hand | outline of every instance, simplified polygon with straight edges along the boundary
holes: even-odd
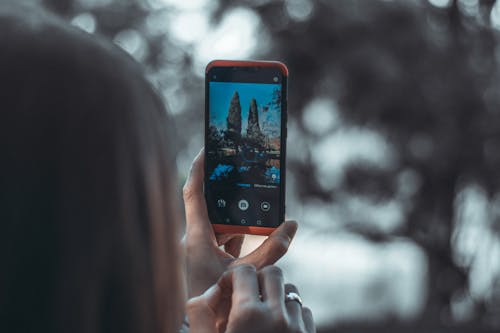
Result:
[[[268,266],[257,273],[254,267],[249,265],[242,265],[226,271],[214,286],[209,289],[202,295],[189,300],[187,304],[187,312],[191,331],[206,333],[220,332],[233,333],[251,333],[255,332],[264,333],[270,332],[277,333],[315,333],[315,328],[311,311],[307,308],[294,301],[285,302],[285,294],[289,292],[298,293],[297,288],[291,284],[284,285],[282,271],[275,266]]]
[[[244,235],[215,235],[209,220],[203,189],[204,171],[204,150],[201,150],[192,165],[190,173],[183,190],[186,215],[186,233],[183,242],[186,252],[186,266],[189,298],[202,294],[209,286],[213,285],[227,268],[244,263],[253,265],[258,269],[273,264],[285,254],[297,229],[297,223],[293,221],[287,221],[281,225],[256,249],[246,256],[239,258],[242,244],[244,239]],[[218,246],[225,246],[223,250]]]

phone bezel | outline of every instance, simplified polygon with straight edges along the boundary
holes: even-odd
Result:
[[[270,67],[278,69],[282,75],[281,83],[282,87],[281,132],[281,150],[280,163],[281,179],[280,183],[279,218],[280,220],[278,226],[284,222],[285,213],[286,165],[287,118],[287,92],[288,70],[286,66],[282,63],[277,61],[257,61],[251,60],[247,61],[235,60],[215,60],[206,65],[205,76],[205,131],[204,138],[206,144],[208,135],[209,123],[208,115],[209,109],[209,93],[210,71],[214,68],[220,67],[249,68],[253,67],[255,68]],[[273,232],[276,228],[272,227],[244,226],[215,223],[211,222],[213,228],[216,233],[239,234],[268,235]],[[205,163],[205,170],[204,185],[207,186],[207,172]]]

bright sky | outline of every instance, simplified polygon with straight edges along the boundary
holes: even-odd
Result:
[[[193,48],[196,72],[204,73],[203,69],[208,62],[214,59],[246,59],[257,47],[257,36],[261,42],[263,37],[259,33],[261,22],[259,16],[252,10],[244,8],[238,8],[228,11],[218,23],[210,24],[209,17],[218,2],[211,0],[149,0],[153,7],[163,7],[168,6],[177,12],[171,17],[169,29],[175,39],[180,43]]]
[[[257,102],[258,110],[261,111],[261,108],[271,102],[274,89],[280,89],[280,84],[266,84],[218,82],[210,82],[210,123],[221,129],[226,129],[226,119],[231,99],[235,91],[238,91],[242,112],[242,134],[246,131],[251,98],[255,98]],[[266,118],[279,126],[280,122],[280,114],[270,109],[266,113]],[[259,111],[259,122],[262,123],[263,117],[263,113]]]

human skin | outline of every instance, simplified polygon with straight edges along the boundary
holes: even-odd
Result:
[[[187,312],[190,322],[190,330],[194,332],[209,333],[221,332],[230,333],[251,333],[255,332],[266,333],[315,333],[315,328],[311,311],[307,308],[294,301],[285,302],[285,294],[292,291],[298,293],[297,289],[292,285],[283,283],[283,274],[278,267],[271,265],[257,272],[253,266],[245,264],[230,269],[223,274],[219,280],[202,295],[191,299],[187,304]]]
[[[203,189],[204,171],[204,152],[203,148],[194,160],[187,180],[183,189],[186,217],[186,234],[182,241],[186,255],[186,267],[188,290],[188,297],[191,298],[200,295],[213,285],[228,268],[243,264],[250,264],[258,270],[266,266],[273,264],[286,253],[297,230],[297,221],[286,221],[282,224],[254,251],[243,257],[239,257],[244,236],[231,234],[215,234],[209,220]]]

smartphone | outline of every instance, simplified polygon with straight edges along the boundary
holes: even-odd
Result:
[[[216,60],[209,63],[206,68],[205,125],[205,171],[204,188],[209,217],[215,231],[219,233],[238,233],[268,235],[284,221],[285,209],[285,195],[287,116],[287,85],[288,69],[283,63],[271,61],[240,61]]]

